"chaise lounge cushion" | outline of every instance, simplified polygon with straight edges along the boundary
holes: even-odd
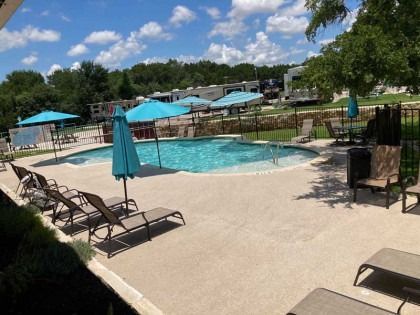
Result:
[[[335,292],[322,288],[318,288],[309,293],[304,299],[295,306],[292,310],[287,313],[289,315],[358,315],[364,314],[375,315],[382,315],[397,314],[387,310],[374,306]]]

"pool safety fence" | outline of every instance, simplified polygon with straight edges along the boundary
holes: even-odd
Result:
[[[347,105],[335,108],[326,108],[321,106],[297,107],[275,113],[253,112],[248,112],[226,116],[216,113],[212,116],[200,117],[185,116],[159,120],[155,122],[137,122],[129,124],[134,140],[174,137],[190,137],[209,136],[229,134],[240,134],[244,139],[289,142],[294,137],[298,136],[304,119],[313,119],[314,137],[318,139],[330,137],[324,123],[331,118],[337,118],[342,127],[350,125],[364,127],[370,119],[376,118],[377,112],[389,107],[397,110],[401,121],[399,137],[402,148],[401,173],[405,176],[417,175],[420,156],[420,109],[417,105],[407,106],[399,106],[377,105],[375,106],[360,106],[358,117],[351,119],[347,117]],[[112,143],[112,123],[95,123],[79,126],[72,125],[61,128],[50,124],[29,132],[20,127],[20,133],[3,133],[2,135],[8,144],[7,149],[12,152],[15,158],[45,153],[52,153],[87,144],[98,143]],[[386,123],[378,132],[382,135],[378,138],[384,139],[383,135],[387,127]]]

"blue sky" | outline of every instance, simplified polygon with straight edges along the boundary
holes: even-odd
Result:
[[[111,69],[130,67],[139,62],[165,61],[169,58],[175,58],[181,61],[190,62],[207,59],[220,63],[234,64],[248,62],[260,65],[271,65],[280,63],[301,62],[306,58],[319,52],[320,45],[333,39],[335,35],[344,31],[351,25],[351,18],[342,25],[332,27],[322,32],[315,44],[305,41],[304,30],[310,17],[304,6],[305,0],[224,0],[215,1],[171,0],[91,0],[55,1],[25,0],[19,9],[0,32],[0,80],[4,79],[6,74],[17,69],[32,69],[47,74],[59,68],[77,67],[82,60],[93,60]]]

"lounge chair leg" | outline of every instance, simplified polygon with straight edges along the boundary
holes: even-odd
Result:
[[[405,191],[403,189],[402,198],[402,213],[405,213],[406,211],[406,202],[407,196]]]
[[[387,185],[386,190],[386,209],[389,209],[389,205],[390,191],[390,187],[391,186]]]
[[[110,258],[111,256],[111,231],[110,226],[107,227],[108,231],[107,239],[108,241],[108,253],[107,257]]]
[[[148,239],[149,241],[153,240],[151,238],[151,233],[149,224],[147,224],[146,227]]]
[[[357,283],[360,275],[366,270],[367,270],[367,267],[366,267],[362,265],[362,266],[359,267],[356,277],[353,284],[355,286],[357,286]]]
[[[357,184],[355,181],[353,189],[353,202],[356,202],[357,198],[357,187],[358,189]]]

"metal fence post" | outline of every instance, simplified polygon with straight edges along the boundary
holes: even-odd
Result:
[[[341,122],[342,128],[344,125],[344,107],[345,106],[341,105]]]
[[[55,130],[56,132],[57,137],[56,140],[59,146],[59,150],[62,151],[60,140],[59,133],[58,134],[58,129]]]
[[[54,139],[53,131],[50,129],[51,137],[51,139],[53,146],[54,153],[56,162],[58,161],[57,157],[55,144]]]
[[[100,129],[100,125],[98,121],[97,123],[97,127],[99,140],[102,145],[102,139]],[[96,143],[96,140],[95,141]]]
[[[295,124],[296,136],[297,136],[299,132],[298,129],[298,122],[297,113],[297,109],[296,104],[294,108],[295,118]]]
[[[257,140],[259,140],[258,125],[258,117],[256,112],[255,115],[255,127]]]

